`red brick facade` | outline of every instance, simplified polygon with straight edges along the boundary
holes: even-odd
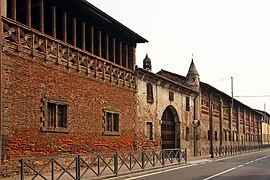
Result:
[[[4,137],[2,157],[4,161],[1,165],[3,171],[7,172],[6,169],[18,171],[19,159],[25,157],[34,157],[64,155],[87,153],[95,153],[134,150],[134,124],[135,112],[134,95],[135,91],[116,86],[98,79],[92,79],[85,74],[73,69],[69,69],[65,67],[56,65],[38,58],[34,58],[30,55],[11,52],[4,52],[3,61],[5,65],[4,74],[5,78],[4,83],[6,88],[4,95],[5,102],[4,119]],[[65,101],[68,105],[68,128],[67,132],[46,132],[41,129],[43,125],[42,118],[44,116],[42,108],[44,99],[51,99],[55,101]],[[104,131],[104,116],[103,109],[107,108],[117,110],[120,114],[120,135],[115,136],[103,135]]]
[[[131,151],[137,148],[136,140],[135,123],[136,112],[135,95],[136,91],[135,72],[135,60],[136,44],[148,41],[86,1],[80,0],[70,0],[68,4],[61,0],[51,1],[46,0],[38,1],[15,1],[1,1],[0,6],[1,23],[0,30],[2,54],[0,58],[3,72],[1,82],[3,93],[0,122],[0,144],[0,177],[19,173],[19,159],[27,157],[43,157],[64,155],[85,154],[121,151]]]

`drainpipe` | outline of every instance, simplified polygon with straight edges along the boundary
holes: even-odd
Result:
[[[196,113],[195,115],[196,111],[196,100],[199,95],[200,94],[196,95],[194,99],[193,98],[194,103],[193,101],[194,106],[193,115],[194,118],[192,119],[195,120],[196,118]],[[194,128],[194,156],[195,158],[197,154],[196,151],[196,128]]]
[[[219,151],[220,153],[222,152],[223,140],[223,130],[222,132],[223,126],[222,122],[223,120],[223,102],[221,96],[219,94],[215,94],[218,96],[219,100],[219,120],[220,136],[220,147]]]
[[[158,98],[157,100],[158,96],[158,90],[159,80],[156,84],[156,88],[155,91],[156,89],[155,97],[155,101],[154,99],[155,103],[155,107],[156,105],[155,110],[155,122],[158,123],[158,127],[160,127],[160,131],[161,131],[161,125],[162,121],[161,123],[159,119],[158,121],[158,114],[157,110],[158,104]],[[159,144],[160,144],[160,148],[162,151],[162,137],[160,137]],[[160,132],[160,135],[162,136],[162,132]],[[154,126],[157,124],[153,124]]]
[[[212,100],[213,96],[212,98],[213,94],[211,90],[210,92],[209,99],[209,113],[210,129],[210,150],[211,158],[214,158],[213,147],[213,107]]]
[[[197,117],[198,115],[196,117],[196,99],[199,97],[200,93],[199,93],[194,97],[193,102],[194,100],[193,104],[194,104],[193,112],[194,110],[193,115],[194,118],[192,119],[194,120],[199,118]],[[197,155],[197,147],[196,142],[197,144],[196,139],[196,129],[198,129],[194,127],[194,157],[198,156]]]
[[[2,83],[3,85],[2,81],[3,77],[2,76],[3,72],[2,74],[2,57],[3,41],[2,42],[3,35],[3,31],[2,14],[2,0],[0,0],[0,164],[1,166],[2,158],[2,152],[3,144],[2,146],[3,140],[3,130],[2,125],[3,127],[2,115],[3,111],[2,100],[3,100],[2,95],[3,90],[2,87]]]

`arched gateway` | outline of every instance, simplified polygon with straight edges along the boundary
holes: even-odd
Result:
[[[162,118],[161,130],[162,140],[162,149],[166,149],[179,148],[180,146],[180,136],[179,138],[180,130],[180,124],[177,112],[173,106],[168,106],[163,113]]]

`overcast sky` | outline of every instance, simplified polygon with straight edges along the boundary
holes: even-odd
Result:
[[[201,80],[209,84],[230,95],[231,93],[231,77],[233,77],[234,96],[259,96],[257,97],[237,97],[238,100],[252,108],[263,110],[266,103],[266,111],[270,113],[270,50],[270,0],[135,0],[88,0],[94,5],[117,20],[149,41],[149,43],[137,45],[137,65],[142,68],[142,62],[147,52],[152,62],[153,72],[157,72],[162,69],[167,70],[182,75],[186,76],[191,60],[192,54],[194,54],[194,62],[200,75]]]

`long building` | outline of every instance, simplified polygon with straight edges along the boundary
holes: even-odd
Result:
[[[1,84],[2,88],[1,103],[1,117],[0,121],[1,133],[1,149],[0,153],[1,160],[0,171],[2,175],[10,175],[19,171],[19,159],[25,157],[37,157],[122,151],[131,151],[136,149],[135,136],[135,98],[136,88],[135,67],[136,61],[135,56],[137,43],[144,43],[148,41],[116,20],[84,0],[55,0],[16,0],[1,0],[1,61]]]
[[[0,0],[1,9],[0,32],[0,56],[1,82],[2,91],[0,98],[1,106],[0,123],[0,176],[11,176],[19,172],[19,159],[29,157],[40,157],[98,153],[122,151],[131,151],[149,149],[187,148],[189,156],[211,155],[212,147],[221,146],[254,145],[262,143],[262,129],[261,120],[266,117],[264,113],[257,111],[234,99],[212,86],[200,81],[200,76],[192,59],[190,67],[186,76],[182,76],[165,70],[153,74],[151,60],[147,55],[144,61],[143,68],[137,68],[136,63],[136,44],[141,43],[147,43],[145,39],[85,0],[48,0]]]
[[[186,76],[179,75],[165,70],[162,70],[157,73],[151,72],[151,60],[147,55],[144,61],[143,68],[137,68],[137,120],[139,143],[141,147],[146,148],[154,147],[158,149],[177,148],[187,148],[188,152],[188,156],[198,156],[213,155],[213,147],[250,146],[258,145],[262,143],[262,125],[261,121],[264,117],[263,113],[253,109],[212,86],[206,83],[200,81],[200,76],[192,59],[188,72]],[[198,127],[194,128],[194,122],[199,122]],[[267,137],[263,130],[265,139]]]
[[[179,83],[186,85],[198,93],[198,95],[193,99],[194,103],[194,120],[199,120],[200,124],[195,130],[193,127],[192,131],[183,132],[182,136],[190,132],[193,140],[196,133],[196,141],[192,144],[196,143],[194,154],[196,156],[202,156],[212,154],[213,147],[236,146],[244,145],[251,146],[261,144],[262,140],[262,122],[263,114],[244,104],[212,86],[206,83],[200,81],[200,76],[192,59],[192,61],[187,76],[182,76],[168,71],[162,70],[156,74],[158,74]]]

